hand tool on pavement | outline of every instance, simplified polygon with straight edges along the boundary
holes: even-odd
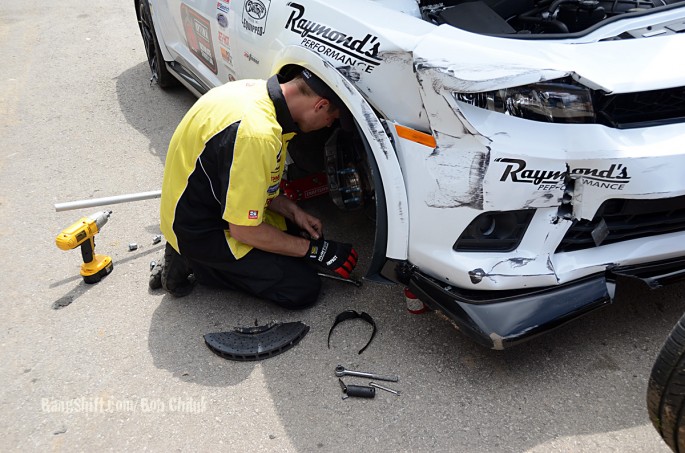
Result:
[[[400,391],[391,389],[387,387],[382,386],[374,382],[370,382],[369,385],[371,387],[376,388],[389,392],[398,396],[400,395]]]
[[[335,375],[339,378],[343,376],[350,376],[361,377],[365,378],[385,381],[398,382],[400,377],[396,376],[389,376],[379,375],[374,373],[364,372],[349,370],[345,369],[343,365],[337,365],[335,369]]]
[[[354,385],[347,385],[339,378],[339,382],[343,392],[346,395],[341,398],[345,399],[348,397],[375,398],[375,388],[371,387]]]
[[[358,280],[351,278],[345,278],[335,275],[333,275],[321,272],[317,272],[318,276],[338,281],[349,283],[355,285],[356,287],[360,287],[362,286],[362,282]]]
[[[70,250],[80,246],[83,260],[81,267],[80,273],[86,283],[90,284],[98,282],[113,270],[113,266],[111,257],[94,253],[95,246],[94,241],[94,237],[102,228],[107,223],[112,211],[101,211],[94,213],[87,217],[82,218],[62,231],[56,238],[56,245],[63,250]]]

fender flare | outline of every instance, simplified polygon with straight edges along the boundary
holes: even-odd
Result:
[[[271,73],[275,74],[288,65],[297,65],[310,70],[323,80],[343,101],[354,118],[360,131],[363,135],[380,176],[380,181],[375,181],[377,195],[383,193],[387,218],[387,236],[385,257],[400,260],[407,260],[409,231],[408,200],[401,168],[393,145],[383,125],[370,105],[357,89],[337,69],[314,52],[299,46],[289,46],[282,49],[275,57]],[[374,255],[374,261],[379,259]],[[378,183],[382,185],[379,190]]]

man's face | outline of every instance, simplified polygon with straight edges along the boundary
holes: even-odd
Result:
[[[340,114],[339,109],[329,109],[330,103],[327,99],[320,97],[316,97],[311,107],[303,116],[298,123],[298,125],[303,132],[311,132],[326,127],[330,127],[334,121],[338,118]]]

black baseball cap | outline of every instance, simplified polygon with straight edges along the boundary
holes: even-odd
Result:
[[[328,100],[338,108],[342,110],[346,110],[346,106],[340,97],[318,77],[305,68],[301,74],[303,79],[310,88],[318,95]]]

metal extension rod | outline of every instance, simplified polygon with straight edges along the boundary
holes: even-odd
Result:
[[[115,204],[136,201],[158,198],[161,198],[161,190],[145,192],[93,199],[87,200],[81,200],[55,204],[55,208],[56,212],[99,206]]]

